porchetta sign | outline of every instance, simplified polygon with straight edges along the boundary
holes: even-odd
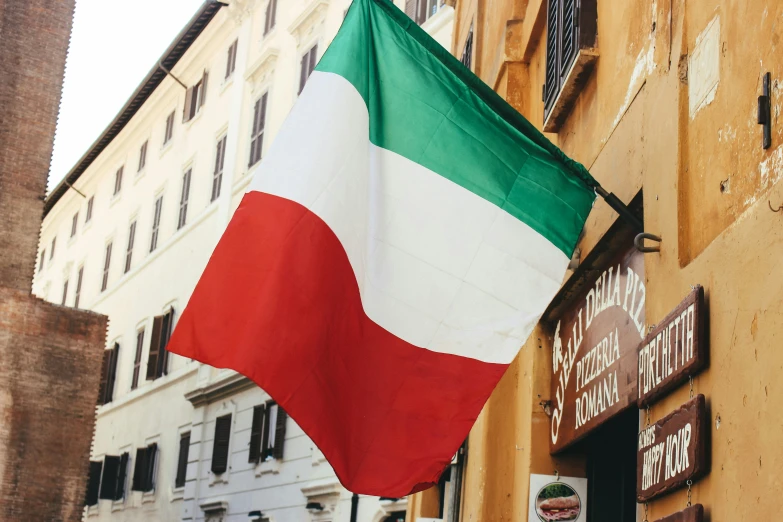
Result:
[[[620,254],[610,260],[605,269],[594,274],[580,294],[558,320],[554,329],[551,392],[552,402],[550,451],[556,453],[582,438],[610,418],[636,403],[637,387],[637,348],[645,333],[645,305],[646,291],[642,254],[634,250]]]

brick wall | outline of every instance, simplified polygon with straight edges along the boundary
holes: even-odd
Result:
[[[5,522],[56,521],[79,521],[82,514],[107,319],[97,314],[49,304],[29,295],[35,267],[42,211],[74,4],[74,0],[0,0],[0,175],[0,520]]]
[[[34,273],[43,205],[63,78],[64,66],[72,19],[74,0],[0,0],[0,114],[0,235],[0,287],[29,290]]]
[[[106,331],[106,317],[90,312],[73,310],[41,301],[25,293],[0,288],[0,425],[0,521],[79,521],[83,510],[88,464],[93,433],[103,345]]]

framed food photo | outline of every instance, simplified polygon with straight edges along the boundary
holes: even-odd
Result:
[[[583,478],[530,474],[530,493],[528,522],[587,522],[587,479]]]

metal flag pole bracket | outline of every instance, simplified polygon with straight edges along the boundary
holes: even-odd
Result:
[[[661,237],[653,234],[644,232],[644,227],[642,221],[614,194],[607,191],[599,185],[594,187],[595,193],[599,196],[629,224],[638,232],[634,240],[634,244],[638,251],[645,253],[660,252],[660,246],[644,246],[645,239],[661,242]]]

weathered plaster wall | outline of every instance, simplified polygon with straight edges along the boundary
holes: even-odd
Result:
[[[782,416],[774,406],[783,400],[783,386],[778,378],[783,358],[777,347],[783,337],[783,284],[779,258],[783,241],[783,215],[770,212],[768,201],[776,208],[783,203],[783,125],[779,125],[781,100],[783,5],[760,0],[695,2],[660,0],[598,3],[599,60],[560,132],[548,136],[568,154],[583,163],[604,186],[628,202],[643,189],[645,229],[663,237],[661,253],[645,256],[647,324],[659,322],[697,283],[704,285],[708,302],[710,367],[694,379],[694,393],[706,394],[710,414],[712,449],[712,472],[693,486],[693,501],[705,504],[711,522],[773,519],[777,513],[776,502],[767,495],[780,486]],[[551,458],[548,443],[549,420],[539,402],[550,399],[551,341],[541,328],[527,342],[490,399],[472,431],[461,521],[526,521],[529,473],[584,475],[584,463],[573,457]],[[455,54],[472,20],[480,19],[482,32],[475,35],[476,72],[534,124],[541,127],[546,0],[511,1],[466,0],[456,5]],[[768,152],[761,149],[761,127],[756,124],[756,98],[761,92],[761,76],[772,71],[773,141]],[[601,201],[597,201],[580,244],[583,260],[618,216]],[[649,504],[650,521],[684,508],[687,494],[682,490]],[[653,422],[689,399],[687,383],[651,408]]]

